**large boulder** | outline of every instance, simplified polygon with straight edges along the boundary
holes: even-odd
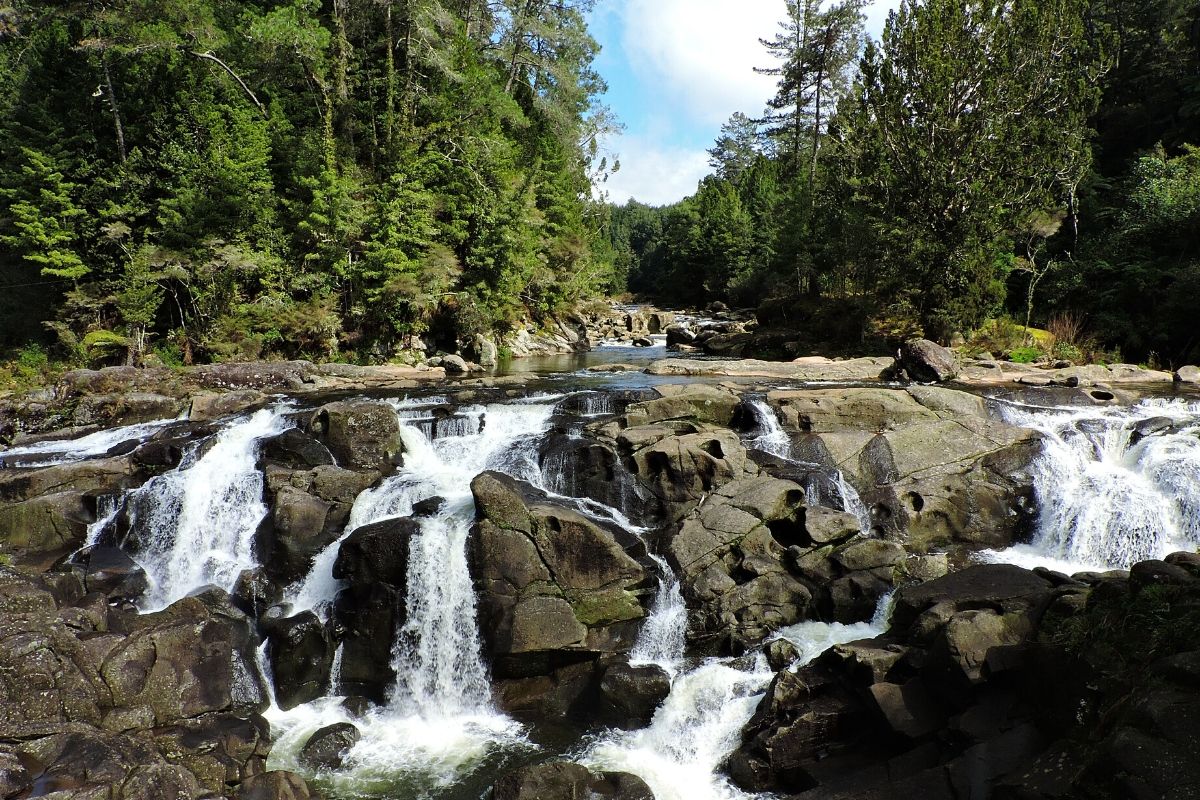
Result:
[[[340,466],[355,470],[375,470],[386,473],[393,469],[396,460],[403,452],[398,420],[394,409],[386,403],[363,400],[333,402],[321,407],[314,416],[311,429],[331,451]]]
[[[27,471],[6,471],[0,474],[0,550],[26,557],[78,548],[83,544],[88,525],[95,520],[95,496],[117,494],[140,485],[148,477],[130,457],[112,457],[55,465]]]
[[[272,511],[259,528],[257,544],[268,574],[280,585],[291,584],[308,574],[315,556],[335,541],[344,529],[356,497],[380,478],[380,472],[347,470],[327,462],[308,468],[290,461],[295,451],[281,452],[278,439],[270,448],[270,459],[282,458],[285,465],[269,459],[265,467],[265,500]],[[306,448],[313,446],[318,449],[309,455],[316,456],[326,449],[310,437],[303,435],[291,443]]]
[[[333,652],[327,631],[319,618],[310,610],[288,618],[271,622],[268,627],[268,639],[267,656],[274,680],[276,701],[285,710],[315,699],[326,693],[333,656]]]
[[[1025,690],[1022,683],[1041,680],[1036,660],[1027,654],[1042,614],[1057,592],[1051,582],[1016,566],[975,566],[958,573],[898,591],[888,633],[874,639],[838,645],[795,673],[785,669],[776,676],[746,729],[743,744],[730,760],[733,778],[747,790],[796,793],[811,789],[821,796],[903,797],[907,780],[924,786],[925,770],[949,761],[951,774],[968,769],[982,751],[970,749],[977,745],[996,754],[984,781],[1028,762],[1046,742],[1036,729],[1019,737],[1011,732],[1026,722],[1017,700]],[[857,773],[837,769],[837,764],[902,761],[904,752],[913,755],[901,770]],[[948,748],[928,747],[950,729],[955,733]],[[998,755],[1009,747],[1015,748],[1011,761]]]
[[[263,768],[269,745],[269,729],[258,713],[269,703],[254,655],[259,641],[249,621],[219,592],[186,598],[157,613],[137,615],[109,602],[98,592],[84,593],[83,580],[76,571],[34,577],[0,566],[0,764],[0,785],[7,795],[22,791],[78,797],[190,799],[226,795]],[[24,769],[9,770],[13,761]]]
[[[912,339],[901,345],[897,360],[897,367],[905,372],[912,380],[924,383],[941,383],[952,379],[958,375],[960,367],[953,353],[946,348],[926,339]]]
[[[338,594],[334,606],[334,619],[341,632],[340,643],[342,650],[341,685],[337,691],[364,696],[382,703],[395,680],[392,662],[394,636],[406,616],[407,570],[410,541],[420,530],[420,523],[413,518],[394,518],[363,526],[357,529],[341,543],[332,576],[347,583]]]
[[[599,800],[654,800],[654,795],[644,781],[632,774],[615,772],[593,773],[584,766],[569,762],[550,762],[522,767],[503,774],[496,782],[491,793],[492,800],[579,800],[584,797]]]
[[[471,483],[480,520],[472,536],[472,565],[480,596],[481,627],[502,672],[507,664],[554,651],[603,652],[630,648],[637,623],[645,614],[640,599],[650,580],[646,570],[633,555],[644,552],[639,539],[615,527],[607,529],[572,510],[550,504],[541,493],[501,473],[484,472]]]
[[[1178,368],[1174,374],[1174,379],[1176,383],[1192,386],[1200,386],[1200,367],[1189,365]]]
[[[942,387],[913,386],[906,389],[859,388],[824,390],[784,390],[767,393],[768,403],[777,410],[785,429],[799,431],[794,447],[797,457],[841,473],[846,484],[857,489],[879,536],[904,543],[911,551],[922,552],[954,546],[1006,548],[1027,531],[1032,511],[1032,478],[1029,466],[1040,449],[1040,435],[1031,430],[1015,427],[991,417],[982,398]]]
[[[671,688],[670,676],[659,666],[651,664],[633,666],[623,661],[618,661],[605,668],[599,686],[605,716],[612,724],[629,729],[645,728],[650,722],[655,711],[669,695]]]
[[[346,753],[361,739],[361,734],[357,727],[350,723],[334,723],[318,730],[310,736],[301,749],[299,757],[300,762],[311,770],[334,770],[340,768]]]

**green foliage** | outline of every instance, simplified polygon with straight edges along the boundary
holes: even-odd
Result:
[[[1033,346],[1023,346],[1012,349],[1009,353],[1009,360],[1014,363],[1025,364],[1033,363],[1043,358],[1045,354],[1039,347]]]
[[[389,358],[432,324],[446,304],[478,310],[472,325],[489,332],[561,311],[605,289],[623,289],[590,198],[589,163],[608,116],[592,101],[604,86],[590,66],[597,49],[583,22],[591,2],[453,3],[443,0],[396,3],[249,2],[245,0],[71,5],[18,0],[0,33],[0,267],[14,287],[39,286],[40,302],[17,309],[0,345],[20,344],[49,330],[67,357],[138,362],[153,350],[162,362],[285,356]]]
[[[109,364],[115,361],[124,359],[131,346],[131,342],[127,337],[115,332],[101,329],[89,332],[83,338],[81,344],[90,364]]]

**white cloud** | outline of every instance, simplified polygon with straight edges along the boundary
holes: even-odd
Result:
[[[632,198],[650,205],[663,205],[672,203],[694,192],[700,179],[710,172],[707,151],[667,145],[636,135],[623,135],[609,145],[620,154],[621,169],[598,189],[608,192],[611,201],[621,204]]]
[[[786,10],[781,0],[626,0],[620,10],[624,29],[622,46],[642,80],[657,83],[656,94],[667,100],[664,112],[682,112],[694,123],[719,126],[736,110],[756,115],[774,93],[775,79],[754,72],[755,67],[770,66],[770,58],[758,39],[772,37]]]
[[[718,136],[720,126],[737,110],[756,117],[775,93],[776,78],[754,72],[754,68],[772,66],[770,55],[759,41],[773,37],[786,13],[784,0],[608,0],[620,23],[620,52],[640,84],[618,94],[637,96],[632,117],[618,104],[615,109],[629,126],[629,133],[605,142],[607,151],[618,153],[623,168],[602,187],[619,204],[631,198],[654,205],[674,202],[694,192],[699,179],[710,172],[705,149]],[[899,5],[900,0],[876,0],[867,9],[867,31],[877,38],[889,11]]]

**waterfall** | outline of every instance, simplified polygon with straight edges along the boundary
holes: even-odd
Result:
[[[677,673],[684,656],[687,618],[687,610],[681,593],[679,581],[664,559],[655,555],[650,555],[660,569],[659,586],[649,615],[641,630],[630,655],[630,664],[634,666],[652,664],[660,666],[669,674],[673,676]]]
[[[549,398],[461,409],[458,417],[473,421],[455,428],[429,426],[430,414],[415,402],[397,407],[405,450],[402,467],[393,476],[356,497],[346,531],[387,518],[411,515],[413,504],[436,495],[446,500],[435,516],[419,518],[420,531],[409,543],[407,618],[397,632],[392,664],[397,676],[388,704],[361,717],[352,716],[333,696],[285,712],[273,707],[267,715],[277,735],[272,768],[298,769],[297,754],[309,735],[324,725],[348,721],[359,727],[363,738],[348,752],[344,769],[330,779],[344,793],[394,795],[401,784],[417,795],[458,782],[498,748],[526,747],[521,726],[494,709],[478,633],[474,589],[467,563],[467,538],[475,518],[470,482],[484,470],[497,470],[534,483],[541,478],[537,460],[537,441],[549,428],[553,407]],[[308,577],[288,593],[294,607],[327,610],[341,583],[331,578],[337,543],[318,556]]]
[[[254,533],[269,511],[263,502],[263,476],[257,465],[260,440],[280,433],[292,426],[282,406],[262,410],[228,424],[205,451],[202,445],[193,445],[180,465],[127,494],[126,501],[130,530],[138,534],[134,556],[147,574],[150,586],[141,604],[144,610],[160,609],[206,585],[215,585],[230,592],[241,572],[258,566],[254,552]]]
[[[124,506],[123,497],[119,495],[101,495],[97,501],[97,507],[96,520],[88,525],[84,543],[81,549],[85,549],[96,545],[104,533],[117,519]]]
[[[172,418],[102,430],[76,439],[56,439],[0,450],[0,468],[45,467],[78,461],[105,455],[116,446],[131,441],[144,441],[166,426],[179,420]]]
[[[767,668],[764,657],[760,654],[739,659],[707,659],[694,669],[673,679],[671,692],[646,729],[629,732],[611,732],[599,738],[580,758],[594,768],[631,772],[646,781],[657,800],[748,800],[752,797],[736,788],[717,770],[740,743],[742,730],[753,714],[774,674]],[[876,636],[883,631],[878,619],[886,612],[880,611],[873,622],[850,625],[815,622],[801,623],[776,634],[796,644],[801,656],[794,668],[810,661],[835,644]],[[885,608],[889,598],[882,599],[880,609]]]
[[[1045,564],[1067,570],[1125,568],[1143,560],[1162,557],[1175,550],[1196,548],[1200,543],[1200,403],[1149,399],[1131,408],[1039,409],[1016,405],[1005,407],[1002,413],[1008,422],[1042,432],[1044,444],[1031,469],[1039,513],[1032,545],[988,555],[996,560]]]
[[[838,469],[835,476],[834,485],[841,500],[842,510],[853,515],[858,519],[860,532],[869,533],[871,526],[871,517],[869,511],[854,487],[846,481],[843,473]]]
[[[339,642],[331,665],[329,681],[329,695],[341,695],[343,662],[344,656],[344,642]]]
[[[790,438],[780,425],[774,411],[763,400],[755,398],[747,400],[747,404],[751,410],[756,422],[757,435],[750,441],[750,446],[767,453],[784,459],[791,460],[792,454],[792,444]]]
[[[604,392],[590,392],[583,395],[581,399],[579,415],[588,418],[611,415],[616,413],[616,408],[611,394]]]

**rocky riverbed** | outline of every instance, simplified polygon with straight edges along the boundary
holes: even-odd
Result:
[[[651,345],[611,344],[648,354],[646,372],[517,373],[446,378],[440,370],[273,364],[156,372],[120,368],[70,374],[57,388],[6,403],[0,498],[0,798],[415,797],[576,798],[907,797],[962,798],[1189,797],[1200,793],[1200,616],[1200,404],[1185,395],[1147,400],[1147,375],[1110,368],[1013,385],[921,346],[885,359],[768,362],[655,358],[676,319],[644,322]]]

